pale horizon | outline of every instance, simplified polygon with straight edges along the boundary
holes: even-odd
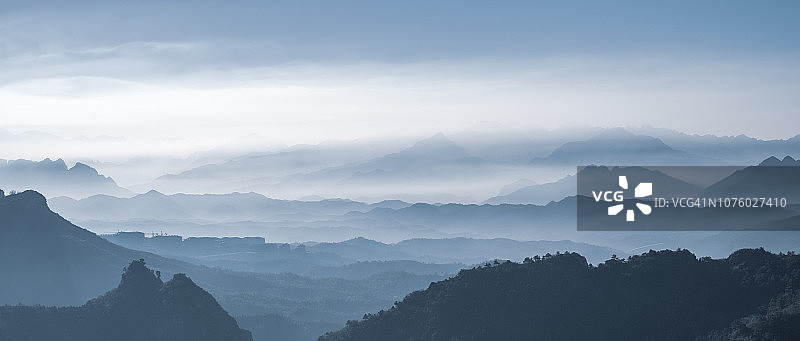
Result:
[[[767,7],[745,3],[665,5],[637,3],[591,4],[509,4],[500,7],[478,2],[442,2],[419,7],[354,3],[317,5],[235,2],[224,5],[206,1],[183,3],[141,2],[132,7],[123,2],[76,1],[67,6],[58,2],[9,3],[0,15],[0,127],[13,132],[41,131],[68,138],[79,136],[124,136],[124,155],[164,153],[163,141],[184,141],[166,145],[180,155],[211,148],[245,136],[256,135],[288,145],[319,143],[323,141],[450,134],[473,128],[480,122],[494,122],[513,129],[554,128],[573,125],[608,127],[652,125],[692,134],[744,135],[764,139],[781,139],[798,135],[800,98],[796,94],[796,80],[800,75],[800,45],[792,33],[800,29],[793,15],[798,7],[792,1]]]

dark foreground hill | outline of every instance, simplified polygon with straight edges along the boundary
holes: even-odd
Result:
[[[687,250],[651,252],[624,260],[615,258],[593,267],[580,255],[571,253],[526,260],[522,263],[503,262],[463,271],[457,277],[431,284],[428,289],[412,293],[387,311],[366,315],[362,321],[350,321],[343,330],[320,337],[321,341],[348,340],[686,340],[800,340],[799,308],[797,291],[800,287],[800,256],[772,254],[761,249],[742,249],[723,259],[697,258]]]
[[[84,229],[75,226],[50,210],[44,196],[33,190],[6,196],[0,195],[0,272],[3,276],[0,282],[0,304],[15,304],[78,305],[104,292],[116,284],[119,270],[133,259],[147,258],[154,265],[163,271],[174,273],[181,272],[187,273],[187,267],[177,262],[150,254],[131,250],[113,244]]]
[[[210,294],[198,286],[184,274],[177,274],[165,283],[161,281],[160,275],[145,267],[144,260],[133,261],[125,270],[118,287],[97,298],[91,300],[79,307],[9,306],[0,307],[0,340],[19,341],[34,340],[38,341],[59,340],[102,341],[106,340],[197,341],[211,340],[242,341],[253,341],[248,331],[239,328],[235,320],[225,312]]]

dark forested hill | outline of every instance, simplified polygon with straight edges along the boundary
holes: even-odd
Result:
[[[783,297],[800,288],[800,256],[772,254],[761,249],[742,249],[723,259],[697,258],[687,250],[651,252],[624,260],[615,258],[597,266],[590,266],[582,256],[572,253],[526,260],[522,263],[503,262],[463,271],[457,277],[431,284],[428,289],[412,293],[389,310],[366,315],[363,321],[350,321],[343,330],[320,337],[321,341],[349,340],[687,340],[702,338],[725,340],[756,331],[768,336],[765,340],[798,340],[798,327],[790,325],[798,318],[797,303]]]
[[[0,307],[0,340],[31,341],[59,340],[102,341],[106,340],[199,341],[207,340],[252,341],[250,333],[239,328],[235,320],[225,312],[210,294],[198,286],[184,274],[176,274],[170,281],[162,282],[158,273],[145,267],[144,260],[134,261],[125,269],[118,287],[78,307],[8,306]]]

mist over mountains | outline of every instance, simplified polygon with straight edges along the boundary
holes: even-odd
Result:
[[[444,238],[461,237],[484,238],[504,237],[525,240],[562,236],[569,231],[568,224],[574,221],[574,208],[567,199],[544,206],[518,205],[411,204],[393,201],[370,204],[346,200],[298,201],[273,200],[257,194],[193,195],[176,194],[167,196],[155,191],[130,198],[98,196],[77,201],[67,198],[52,198],[54,210],[90,229],[103,233],[123,231],[164,232],[189,236],[265,236],[274,241],[308,241],[307,236],[314,235],[314,241],[339,241],[360,236],[390,242],[414,238]]]
[[[236,192],[256,192],[271,198],[313,201],[328,198],[342,198],[371,203],[387,200],[435,203],[513,203],[544,204],[562,199],[570,190],[566,176],[574,174],[576,165],[755,165],[772,156],[795,155],[800,145],[800,140],[793,138],[782,140],[762,140],[741,136],[687,135],[674,130],[645,127],[619,128],[563,128],[559,130],[503,131],[477,130],[445,135],[441,133],[416,140],[395,138],[328,142],[319,144],[282,147],[272,144],[259,151],[258,144],[244,144],[238,148],[223,148],[196,153],[184,159],[132,158],[128,160],[103,161],[89,158],[81,159],[72,176],[56,175],[54,169],[67,167],[48,160],[35,163],[41,171],[8,183],[5,188],[22,190],[34,187],[33,180],[46,190],[49,183],[56,187],[49,191],[41,190],[49,197],[66,196],[78,199],[97,194],[125,197],[133,194],[102,179],[92,180],[102,185],[93,185],[87,179],[77,183],[78,174],[94,172],[90,165],[109,177],[127,179],[121,186],[140,193],[156,190],[163,193],[222,194]],[[31,161],[17,160],[19,166]]]
[[[576,180],[574,175],[568,175],[554,182],[540,184],[536,184],[524,186],[506,194],[501,193],[497,196],[489,198],[485,203],[492,204],[528,204],[543,205],[556,200],[573,195],[577,193]]]
[[[583,141],[575,141],[566,143],[557,148],[549,156],[534,158],[530,163],[534,165],[556,165],[565,166],[588,165],[678,165],[712,165],[724,163],[724,161],[701,156],[672,148],[659,139],[654,137],[634,134],[622,128],[613,128],[604,131],[597,135]]]
[[[251,265],[248,271],[236,271],[193,264],[190,259],[178,260],[147,252],[129,249],[112,243],[86,230],[76,226],[49,210],[46,200],[41,194],[31,191],[0,197],[0,267],[5,279],[0,282],[0,304],[77,306],[115,286],[121,269],[132,260],[145,259],[151,268],[159,271],[166,279],[178,273],[185,273],[196,283],[210,292],[225,310],[234,316],[276,314],[289,318],[312,330],[315,335],[331,330],[345,321],[360,316],[365,311],[373,311],[387,305],[409,292],[423,287],[433,280],[444,278],[443,274],[420,275],[391,269],[379,270],[357,280],[348,280],[334,274],[312,278],[290,273],[270,274],[256,271],[256,267]]]
[[[631,127],[625,128],[633,133],[656,137],[673,148],[690,153],[721,160],[730,165],[754,165],[759,161],[775,155],[781,156],[786,155],[793,155],[797,157],[797,149],[800,144],[800,134],[785,139],[763,140],[747,136],[743,134],[732,136],[718,136],[711,134],[700,135],[683,133],[677,130],[644,126],[642,127]]]
[[[68,167],[63,159],[54,160],[46,159],[36,162],[22,159],[18,160],[6,160],[0,159],[0,188],[11,190],[23,191],[29,189],[36,189],[49,197],[66,196],[77,198],[82,198],[100,194],[115,196],[129,196],[135,194],[129,190],[119,187],[114,180],[109,177],[99,174],[97,170],[83,163],[78,162],[73,167]]]
[[[393,245],[360,239],[339,243],[311,243],[301,251],[293,250],[290,254],[272,258],[276,266],[269,267],[270,253],[247,249],[211,249],[206,253],[165,244],[165,248],[153,248],[148,250],[174,257],[178,260],[147,252],[128,249],[108,242],[88,231],[75,226],[49,210],[46,200],[39,192],[27,191],[0,198],[2,256],[0,270],[9,277],[2,282],[2,304],[78,305],[112,287],[118,277],[120,269],[132,259],[145,258],[152,268],[159,270],[163,277],[185,272],[200,286],[208,289],[222,306],[233,315],[242,317],[253,329],[263,330],[262,326],[280,326],[294,328],[291,335],[318,335],[335,329],[347,320],[386,306],[411,291],[422,288],[429,282],[445,278],[466,265],[454,263],[460,260],[481,262],[487,258],[500,255],[515,259],[526,257],[531,251],[552,252],[576,249],[598,259],[607,258],[614,250],[569,242],[518,242],[511,240],[411,240]],[[34,308],[20,308],[8,314],[51,314],[53,310]],[[69,316],[63,315],[59,320],[71,321]],[[496,253],[501,247],[506,253]],[[50,283],[60,283],[56,288]]]
[[[196,264],[233,270],[263,273],[291,273],[314,278],[329,278],[362,279],[388,272],[402,272],[410,274],[428,276],[453,275],[461,269],[492,259],[522,260],[532,252],[544,254],[570,250],[584,254],[593,261],[602,261],[614,254],[626,254],[620,250],[564,240],[560,241],[519,241],[508,239],[471,239],[463,238],[441,239],[411,239],[391,244],[383,243],[361,237],[334,243],[321,243],[311,242],[294,244],[266,242],[264,238],[252,237],[243,238],[233,237],[190,237],[183,239],[179,236],[169,235],[157,235],[147,238],[142,232],[121,232],[101,236],[114,243],[128,248],[150,252]]]
[[[797,286],[793,277],[796,256],[777,256],[762,250],[736,252],[725,260],[699,259],[686,251],[650,253],[624,261],[613,256],[597,268],[589,267],[584,257],[569,253],[541,258],[526,256],[522,265],[498,260],[478,269],[463,271],[453,279],[432,284],[423,292],[415,292],[386,313],[376,311],[404,295],[448,276],[417,275],[403,271],[424,264],[409,262],[355,262],[341,268],[338,273],[313,279],[291,274],[274,275],[257,268],[267,254],[226,248],[224,239],[217,242],[219,247],[190,260],[189,253],[202,251],[169,247],[155,251],[176,254],[183,262],[114,245],[85,230],[76,227],[49,210],[43,195],[29,191],[0,198],[0,214],[5,218],[1,230],[4,251],[13,252],[1,258],[0,269],[13,281],[3,281],[3,302],[29,301],[50,304],[78,299],[75,289],[89,296],[99,285],[87,286],[89,280],[103,282],[119,274],[118,263],[132,257],[148,257],[163,276],[185,272],[201,286],[208,288],[223,308],[242,319],[254,332],[254,340],[269,340],[269,328],[279,328],[288,340],[308,340],[368,311],[366,322],[350,323],[342,331],[327,335],[323,339],[346,340],[373,339],[376,332],[384,338],[403,340],[428,334],[471,333],[478,339],[523,333],[569,336],[579,332],[606,335],[609,339],[624,335],[653,333],[654,328],[612,329],[602,326],[561,329],[539,328],[534,331],[519,327],[498,329],[495,318],[468,317],[483,321],[481,330],[463,329],[463,311],[481,311],[506,321],[514,320],[505,313],[518,312],[517,319],[551,310],[547,300],[567,301],[562,291],[572,288],[591,296],[578,287],[587,285],[597,290],[606,287],[619,292],[612,301],[598,303],[598,309],[614,309],[613,304],[631,305],[630,300],[658,301],[659,292],[692,293],[683,300],[673,301],[645,314],[630,313],[645,319],[674,313],[697,322],[696,327],[670,330],[669,337],[731,335],[752,330],[761,333],[787,332],[783,321],[757,311],[760,305],[787,319],[795,319],[793,295],[779,296],[782,289]],[[119,288],[78,308],[0,307],[0,331],[14,339],[36,339],[48,333],[70,330],[95,314],[101,314],[113,331],[124,330],[130,321],[116,314],[154,308],[160,313],[139,315],[148,320],[136,325],[149,325],[148,319],[159,315],[158,321],[172,321],[172,313],[187,324],[213,317],[222,324],[203,322],[202,330],[237,330],[212,298],[184,275],[174,275],[173,280],[163,284],[155,273],[144,268],[144,263],[132,262]],[[436,240],[416,239],[390,245],[360,238],[340,243],[312,243],[292,251],[302,263],[309,264],[307,256],[316,254],[327,258],[372,259],[485,257],[506,249],[506,255],[540,254],[546,248],[594,253],[593,259],[603,259],[602,254],[611,250],[568,242],[519,242],[511,240]],[[217,253],[256,257],[222,259],[216,269],[190,264]],[[719,307],[724,316],[710,311],[687,315],[685,310],[703,306],[696,299],[729,302]],[[92,339],[91,335],[112,335],[100,325],[92,324],[67,333],[83,339]],[[159,334],[180,333],[179,324],[173,322],[138,331]],[[513,301],[536,303],[512,309],[494,309],[507,301],[494,296],[514,293]],[[384,269],[346,281],[344,273],[366,266]],[[50,296],[25,296],[44,289],[31,284],[46,284],[59,282],[61,290],[50,290]],[[51,327],[25,333],[33,318],[52,320]],[[562,321],[579,321],[587,316],[579,309],[567,309],[574,315],[552,317]],[[648,281],[646,292],[632,290],[630,278]],[[459,307],[459,323],[449,322],[452,303]],[[210,308],[207,313],[180,308],[197,304]],[[448,297],[440,306],[438,299],[416,300],[419,296]],[[29,282],[35,274],[29,269],[41,269],[45,277]],[[469,310],[469,305],[485,301],[484,309]],[[409,327],[397,320],[426,321]],[[232,262],[249,272],[229,271]],[[432,304],[431,308],[418,308],[419,303]],[[88,281],[70,285],[68,279]],[[578,301],[586,303],[573,293],[567,295]],[[520,279],[521,275],[534,276],[534,280]],[[740,321],[761,321],[757,326]],[[20,323],[3,325],[20,318]],[[192,335],[189,331],[173,338]],[[673,287],[667,279],[677,281]]]
[[[739,248],[760,247],[773,252],[796,251],[800,236],[793,232],[714,231],[700,232],[576,232],[575,164],[732,164],[736,157],[727,158],[715,144],[728,138],[692,136],[653,131],[675,140],[709,145],[708,151],[696,146],[690,153],[635,129],[581,129],[573,135],[522,135],[438,134],[421,140],[371,144],[361,141],[290,147],[273,152],[215,156],[216,160],[136,186],[148,189],[139,195],[128,191],[84,162],[70,168],[61,160],[6,162],[9,176],[34,185],[12,185],[7,191],[25,186],[53,188],[44,195],[29,190],[0,198],[1,271],[12,275],[0,285],[0,304],[80,305],[115,285],[120,269],[132,260],[146,259],[149,266],[168,277],[183,272],[214,297],[222,308],[246,324],[256,341],[266,340],[270,329],[282,330],[286,340],[308,340],[341,327],[345,322],[386,308],[409,293],[457,274],[459,270],[496,259],[521,261],[532,255],[569,251],[579,253],[594,265],[614,255],[625,256],[649,249],[691,248],[698,256],[725,257]],[[768,151],[793,149],[795,140],[767,141],[737,138],[738,143],[750,145],[748,165],[774,166],[778,173],[763,174],[764,169],[749,167],[694,183],[682,180],[682,174],[629,166],[624,172],[633,182],[656,179],[677,193],[705,195],[735,195],[749,189],[743,186],[759,178],[759,186],[786,194],[794,190],[793,172],[780,170],[798,164],[790,152],[783,154]],[[752,318],[769,327],[774,320],[748,307],[746,313],[696,335],[723,335],[742,331],[735,318]],[[597,166],[583,169],[584,175],[600,179],[621,175],[622,169]],[[790,196],[787,218],[778,224],[795,224],[800,214],[800,199]],[[771,297],[776,303],[768,309],[784,315],[794,307],[791,298]],[[139,241],[115,239],[118,231],[141,231]],[[510,146],[490,152],[476,141],[494,141],[492,146]],[[19,313],[56,314],[51,310],[20,308]],[[258,237],[256,243],[239,243],[240,237]],[[350,334],[353,324],[331,337]],[[162,186],[191,194],[152,189]],[[56,282],[64,284],[53,290],[46,284]],[[178,162],[197,165],[198,158]]]
[[[214,341],[420,341],[593,340],[800,341],[800,144],[797,85],[800,74],[800,2],[657,2],[315,1],[10,1],[0,2],[0,276],[0,341]]]
[[[776,252],[792,250],[791,241],[798,240],[796,234],[789,233],[784,236],[769,232],[731,232],[681,233],[632,231],[623,238],[612,233],[583,233],[575,230],[576,185],[569,176],[553,184],[527,186],[513,193],[521,194],[517,203],[509,204],[500,199],[483,205],[410,203],[399,201],[384,201],[372,204],[340,199],[309,201],[276,200],[256,193],[236,193],[220,195],[167,195],[153,191],[129,198],[98,196],[78,200],[62,197],[52,199],[51,204],[56,211],[92,230],[103,233],[122,231],[163,232],[185,236],[262,236],[273,242],[335,242],[362,237],[386,243],[394,243],[416,238],[439,239],[468,238],[479,239],[508,238],[522,241],[567,240],[609,247],[619,250],[629,250],[653,244],[669,247],[690,247],[703,255],[722,257],[741,247],[763,247]],[[738,175],[743,172],[766,172],[765,168],[715,167],[708,178],[696,183],[684,182],[685,175],[669,167],[656,168],[662,172],[640,167],[613,168],[603,167],[588,167],[582,170],[585,179],[595,179],[599,187],[608,179],[626,174],[632,182],[656,181],[660,184],[659,195],[740,195],[736,193],[711,192],[716,188],[735,188],[734,184],[744,184],[754,181]],[[793,169],[776,167],[775,172],[755,175],[765,191],[787,194],[795,182]],[[790,224],[800,213],[796,206],[789,205],[783,213],[781,224]],[[560,189],[561,193],[538,189],[549,187]],[[793,205],[799,202],[789,193],[787,197]],[[530,205],[527,200],[544,204]],[[590,193],[579,193],[590,198]]]
[[[358,160],[344,160],[338,164],[282,174],[271,173],[275,163],[266,161],[274,156],[267,155],[192,170],[179,174],[162,177],[150,187],[172,192],[181,191],[168,183],[186,183],[197,174],[202,174],[202,179],[224,179],[234,174],[238,175],[229,181],[241,186],[228,187],[228,191],[252,190],[278,197],[312,187],[314,192],[294,193],[291,197],[300,198],[311,195],[322,197],[344,197],[361,201],[379,201],[387,199],[399,199],[410,202],[457,202],[468,203],[483,202],[500,203],[504,199],[494,198],[503,187],[527,178],[544,185],[573,173],[575,165],[754,165],[773,155],[793,155],[800,145],[795,139],[768,141],[738,137],[737,144],[748,147],[744,153],[724,152],[720,150],[730,138],[724,137],[685,135],[675,131],[646,128],[614,128],[610,129],[581,129],[531,134],[478,132],[456,134],[449,136],[439,134],[426,138],[397,151]],[[551,185],[538,190],[565,193],[565,187]],[[659,137],[664,136],[682,147],[692,146],[691,152],[668,144]],[[261,176],[247,176],[255,169],[265,169]],[[544,197],[526,203],[544,204],[548,202]],[[286,158],[288,151],[271,155]],[[507,197],[513,203],[519,203],[519,197]],[[557,200],[564,197],[554,197],[549,200]]]
[[[657,301],[661,290],[690,295],[669,305],[653,304],[660,308],[644,314],[628,313],[647,319],[674,313],[696,322],[696,327],[671,330],[667,337],[731,335],[752,330],[762,333],[786,332],[784,321],[758,312],[761,305],[788,319],[795,319],[793,296],[778,296],[784,286],[793,288],[796,256],[778,256],[762,251],[740,251],[723,260],[698,259],[686,251],[650,253],[624,261],[613,257],[598,268],[587,267],[586,258],[572,254],[526,258],[524,264],[489,262],[490,266],[462,272],[451,280],[431,284],[425,292],[415,292],[387,312],[376,312],[375,307],[388,307],[388,301],[353,305],[353,297],[395,297],[414,290],[415,284],[401,284],[415,277],[408,273],[383,272],[350,282],[333,278],[312,280],[292,275],[273,275],[215,270],[123,248],[103,241],[98,237],[67,222],[48,210],[44,197],[31,191],[4,197],[0,202],[0,214],[6,218],[3,225],[3,249],[14,251],[15,261],[3,263],[0,270],[23,283],[31,267],[47,270],[50,278],[40,280],[64,282],[64,278],[87,278],[87,269],[74,266],[92,259],[114,260],[123,255],[130,257],[146,256],[155,261],[166,277],[175,270],[186,270],[205,287],[212,288],[221,305],[235,314],[248,314],[240,318],[265,341],[266,326],[289,328],[280,335],[293,335],[291,340],[309,340],[310,336],[333,330],[337,320],[334,316],[323,317],[324,310],[308,311],[311,307],[322,308],[316,303],[302,303],[301,298],[324,299],[326,307],[335,302],[334,297],[345,294],[350,304],[332,309],[342,317],[370,311],[365,322],[347,324],[345,330],[327,335],[322,339],[345,340],[374,339],[375,335],[388,339],[402,340],[428,334],[469,333],[479,340],[502,335],[557,335],[568,338],[575,333],[590,333],[615,338],[621,335],[649,335],[653,328],[611,329],[601,323],[592,328],[577,321],[588,317],[579,309],[567,309],[574,315],[552,317],[560,321],[574,321],[584,327],[564,329],[540,328],[534,330],[514,327],[498,329],[496,318],[512,322],[510,313],[529,322],[528,314],[541,316],[534,321],[545,322],[544,311],[552,312],[548,300],[568,301],[563,291],[572,288],[591,296],[578,287],[587,285],[597,290],[607,287],[619,292],[612,301],[598,303],[598,309],[613,309],[614,303],[631,307],[629,301]],[[7,322],[22,319],[16,326],[0,328],[14,339],[26,330],[33,316],[54,320],[50,328],[37,329],[32,338],[84,323],[79,319],[98,312],[112,323],[118,315],[102,313],[102,308],[130,312],[132,302],[147,310],[149,299],[128,299],[132,281],[152,295],[168,295],[157,303],[178,307],[214,300],[184,276],[176,274],[172,281],[162,284],[144,265],[134,262],[129,269],[118,289],[79,308],[0,307],[1,320]],[[524,243],[507,240],[411,240],[391,245],[355,238],[343,243],[310,244],[303,252],[329,254],[354,258],[371,254],[392,258],[412,255],[445,256],[496,254],[499,249],[511,250],[517,245],[519,254],[536,251],[536,243]],[[462,324],[466,306],[486,301],[483,311],[493,317],[467,316],[483,322],[481,330],[471,331]],[[69,275],[44,266],[55,258],[34,258],[43,251],[35,248],[43,241],[49,241],[45,248],[65,251],[53,257],[67,262],[56,266],[70,271]],[[724,315],[711,311],[686,314],[686,310],[705,306],[696,299],[729,302],[719,307]],[[494,296],[514,293],[513,301],[535,303],[508,310],[494,308],[509,301]],[[186,322],[187,316],[217,316],[225,320],[223,312],[202,315],[178,309],[166,309]],[[84,339],[91,333],[109,334],[95,324],[73,333]],[[640,279],[652,284],[636,287],[649,289],[644,292],[625,287],[631,280],[622,278]],[[24,295],[20,285],[2,288],[5,294]],[[139,333],[166,333],[177,332],[155,326]],[[203,327],[221,331],[232,327],[204,322]],[[173,295],[167,288],[197,293],[190,295]],[[578,245],[564,242],[557,249],[575,250]],[[435,276],[416,276],[425,283],[442,279]],[[456,325],[451,315],[453,303],[460,313]],[[419,312],[418,304],[434,304],[424,313]],[[745,324],[738,319],[761,320],[759,325]],[[301,322],[286,319],[285,308],[298,309],[288,316]],[[396,320],[427,321],[409,326]],[[115,327],[114,331],[124,330],[129,321]],[[577,301],[586,303],[572,292],[567,295]],[[532,275],[536,280],[522,280],[518,276]],[[431,295],[432,299],[416,300],[420,295]],[[86,248],[69,246],[76,241]],[[436,297],[448,297],[441,305]],[[159,320],[171,321],[168,314]],[[677,281],[673,287],[667,279]],[[167,323],[171,328],[181,324]],[[701,282],[706,291],[698,289]],[[528,326],[524,322],[513,326]],[[101,279],[110,275],[98,274]],[[18,298],[4,298],[12,302]]]

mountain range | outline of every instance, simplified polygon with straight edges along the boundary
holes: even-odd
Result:
[[[396,141],[363,141],[341,142],[337,141],[325,142],[315,145],[298,145],[271,152],[255,151],[221,160],[217,162],[196,166],[174,174],[164,174],[142,188],[151,189],[155,188],[167,190],[185,188],[186,185],[202,184],[206,193],[235,191],[242,189],[252,190],[267,183],[272,183],[286,176],[307,173],[330,167],[361,162],[393,152]]]
[[[800,160],[796,160],[790,156],[786,155],[783,159],[779,159],[775,156],[771,156],[760,163],[759,166],[800,166]]]
[[[312,279],[290,274],[281,275],[248,273],[208,268],[114,245],[72,224],[49,210],[46,199],[36,192],[28,191],[0,198],[0,208],[2,240],[0,270],[8,276],[2,283],[3,303],[76,305],[112,286],[121,268],[132,259],[145,259],[166,276],[184,272],[211,292],[225,309],[239,315],[278,314],[301,322],[304,328],[311,326],[320,333],[345,319],[384,307],[403,295],[441,277],[392,272],[377,273],[355,281],[332,278]],[[518,219],[518,229],[530,225],[531,212],[549,212],[555,216],[563,216],[574,209],[574,198],[544,206],[522,205],[442,205],[416,204],[401,208],[373,207],[365,212],[349,211],[342,216],[362,221],[369,225],[377,219],[384,221],[406,221],[411,226],[423,223],[455,230],[471,223],[483,227],[506,228],[498,218]],[[581,246],[571,242],[541,242],[518,242],[500,239],[484,241],[457,238],[437,241],[418,239],[392,245],[360,239],[345,243],[308,244],[308,252],[346,253],[349,248],[367,247],[376,255],[386,251],[440,258],[453,254],[480,258],[495,251],[481,251],[480,247],[509,250],[509,254],[522,255],[526,249],[536,253],[536,247],[552,247],[574,250]],[[696,245],[716,243],[713,239],[697,240]],[[264,318],[251,320],[270,324],[273,319]],[[785,236],[777,236],[780,240],[789,241]],[[632,240],[635,236],[630,234],[624,238]],[[188,196],[195,200],[204,196]],[[49,283],[60,283],[56,288]],[[368,263],[357,266],[373,266]]]
[[[581,165],[755,165],[771,155],[794,155],[800,146],[800,139],[763,140],[742,136],[689,135],[672,130],[646,127],[596,128],[519,131],[468,131],[446,135],[440,133],[420,139],[385,139],[325,142],[315,145],[298,145],[290,147],[251,145],[246,150],[228,149],[196,153],[184,159],[157,160],[152,157],[135,157],[125,161],[102,161],[78,158],[75,166],[69,169],[64,161],[47,159],[37,162],[24,160],[6,161],[7,174],[0,185],[7,189],[37,189],[48,197],[66,196],[78,199],[98,194],[126,197],[134,195],[128,189],[143,193],[154,189],[164,193],[211,193],[256,192],[270,197],[311,201],[327,198],[344,198],[365,202],[375,202],[398,199],[409,202],[506,203],[545,204],[566,192],[568,187],[557,181],[574,172],[574,167]],[[120,188],[109,176],[125,180]],[[542,185],[536,188],[531,181]]]
[[[752,165],[773,155],[796,155],[800,147],[800,134],[784,139],[772,139],[768,140],[755,138],[744,135],[726,136],[688,134],[670,129],[643,126],[641,127],[625,127],[632,133],[650,136],[658,138],[666,144],[673,148],[704,157],[726,161],[725,164],[738,166],[747,165]]]
[[[413,238],[440,238],[463,237],[484,238],[517,236],[519,240],[545,239],[547,230],[558,229],[573,218],[564,203],[552,203],[546,208],[530,205],[513,205],[413,204],[397,201],[386,201],[373,204],[337,199],[306,202],[271,199],[255,193],[215,195],[190,195],[182,194],[166,195],[153,191],[129,198],[98,196],[78,200],[62,197],[50,199],[53,209],[68,218],[96,231],[108,233],[120,230],[169,233],[190,236],[214,235],[245,236],[267,236],[276,241],[296,241],[313,234],[315,241],[337,241],[361,236],[385,241],[396,241]],[[538,237],[530,227],[540,227]]]
[[[729,166],[707,166],[700,170],[678,166],[650,166],[646,167],[632,166],[620,168],[613,168],[592,166],[580,168],[582,185],[586,188],[603,188],[617,185],[606,180],[625,175],[631,183],[648,182],[658,184],[660,196],[686,197],[700,194],[712,197],[739,197],[760,194],[759,197],[784,197],[791,203],[798,203],[796,184],[797,171],[791,168],[768,168],[775,167],[800,166],[800,162],[789,156],[779,159],[772,155],[759,163],[759,167]],[[490,198],[486,203],[493,204],[532,204],[543,205],[577,193],[590,197],[589,191],[578,192],[577,178],[573,175],[569,175],[555,182],[525,186],[506,194]]]
[[[421,275],[390,271],[379,273],[357,281],[338,278],[310,278],[288,273],[272,274],[233,271],[202,266],[116,245],[86,230],[74,225],[49,209],[45,197],[32,190],[0,197],[0,271],[4,276],[0,284],[0,304],[77,306],[101,294],[116,284],[120,270],[133,260],[146,259],[151,268],[159,270],[165,278],[183,272],[201,287],[207,288],[224,309],[234,315],[278,314],[292,319],[321,334],[347,320],[389,304],[407,293],[444,277],[440,275]]]
[[[438,134],[417,142],[408,148],[364,161],[344,164],[320,169],[312,172],[292,174],[284,177],[265,190],[282,192],[287,190],[311,187],[316,192],[326,190],[332,193],[347,193],[350,198],[371,198],[396,199],[418,201],[464,201],[470,193],[484,190],[481,180],[490,179],[495,172],[493,165],[484,160],[474,156],[442,134]],[[470,180],[467,184],[463,180]]]
[[[322,216],[339,215],[354,211],[366,211],[378,207],[403,207],[411,204],[399,202],[391,202],[371,204],[342,199],[332,199],[313,201],[279,200],[270,198],[254,192],[246,193],[212,194],[178,194],[166,195],[154,190],[127,198],[99,195],[77,200],[67,197],[57,197],[50,200],[51,205],[61,214],[83,220],[88,219],[106,219],[121,220],[134,218],[171,219],[248,220],[246,219],[264,220],[303,216],[307,219],[313,219]]]
[[[669,146],[660,139],[644,135],[636,135],[622,128],[612,128],[605,131],[584,141],[574,141],[566,143],[552,151],[548,156],[535,158],[531,161],[531,165],[546,166],[615,165],[623,166],[628,165],[714,165],[723,163],[723,161],[688,153]]]
[[[114,232],[119,230],[157,232],[168,226],[168,233],[192,236],[224,233],[228,235],[251,236],[268,236],[271,240],[297,242],[313,235],[316,242],[337,241],[360,237],[388,242],[417,238],[448,239],[463,237],[484,239],[505,238],[520,240],[574,240],[628,250],[648,244],[630,235],[624,238],[607,238],[602,235],[575,233],[575,197],[577,182],[568,178],[558,182],[567,198],[532,198],[549,202],[543,205],[517,204],[480,205],[407,203],[400,201],[387,201],[371,204],[340,199],[308,202],[271,199],[257,193],[216,195],[165,195],[153,192],[126,199],[98,196],[76,201],[68,198],[55,198],[51,200],[55,210],[95,231]],[[796,202],[792,193],[783,193],[797,182],[792,167],[776,167],[779,173],[753,180],[738,175],[754,171],[763,172],[766,168],[721,166],[708,167],[712,176],[694,181],[693,174],[681,174],[679,166],[610,168],[606,167],[588,167],[582,170],[590,191],[594,188],[617,188],[616,177],[625,174],[631,183],[654,182],[658,184],[656,194],[662,197],[712,195],[704,186],[712,189],[723,184],[729,189],[755,182],[772,193],[786,194],[790,204]],[[716,243],[694,244],[707,237],[686,236],[681,238],[660,234],[657,238],[645,237],[653,243],[665,242],[676,247],[690,245],[703,254],[722,256],[736,249]],[[771,250],[786,250],[779,241],[796,239],[792,235],[788,238],[759,238],[767,244],[736,243],[737,247],[764,246]],[[772,224],[773,229],[792,229],[794,217],[781,215],[783,222]],[[584,191],[583,196],[590,197],[592,193]],[[531,185],[533,190],[543,185]],[[791,205],[787,210],[797,212]],[[533,191],[533,195],[546,194]]]
[[[197,183],[207,192],[222,193],[237,191],[253,191],[282,198],[341,197],[370,202],[393,199],[416,202],[500,203],[504,198],[513,203],[520,203],[520,195],[503,197],[509,193],[497,194],[501,188],[524,179],[542,183],[563,177],[580,165],[753,165],[774,154],[794,154],[800,145],[800,139],[764,140],[741,136],[690,135],[671,130],[642,127],[603,129],[598,128],[550,131],[533,131],[525,133],[465,132],[446,136],[440,133],[411,143],[401,140],[381,143],[377,141],[360,141],[291,147],[277,152],[249,154],[218,163],[205,165],[162,177],[152,183],[136,186],[137,189],[157,189],[167,193],[182,192],[194,193]],[[561,188],[546,188],[540,190],[560,192]],[[548,203],[541,199],[530,203]]]
[[[624,254],[620,250],[564,240],[560,241],[520,241],[502,238],[488,239],[455,238],[447,239],[426,239],[418,238],[401,241],[393,244],[382,243],[362,238],[356,238],[338,243],[318,243],[307,247],[308,252],[325,252],[363,261],[405,259],[436,263],[451,262],[460,262],[470,264],[476,264],[491,259],[500,259],[521,260],[533,253],[540,254],[568,250],[585,254],[595,262],[606,258],[612,254]]]
[[[134,194],[134,193],[117,185],[113,179],[99,174],[97,170],[83,163],[79,162],[69,168],[62,159],[54,160],[47,159],[37,162],[26,160],[0,160],[0,188],[11,190],[23,191],[29,189],[35,189],[45,194],[49,197],[60,196],[68,196],[76,198],[82,198],[99,194],[126,197]]]
[[[484,203],[497,205],[500,204],[527,204],[544,205],[552,201],[556,201],[569,196],[575,195],[577,189],[575,175],[568,175],[554,182],[539,184],[532,184],[517,189],[509,193],[499,195],[488,199]]]

